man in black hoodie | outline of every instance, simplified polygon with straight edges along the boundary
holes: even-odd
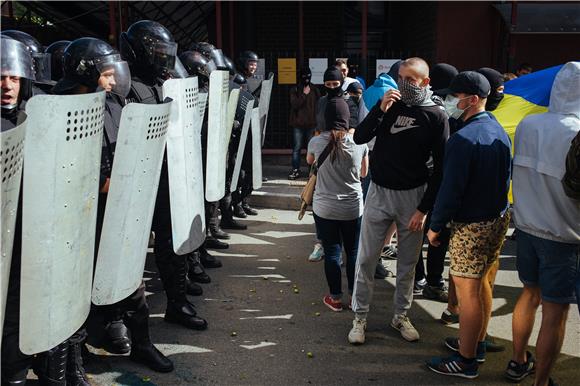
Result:
[[[400,64],[398,80],[399,90],[389,90],[371,110],[365,119],[356,129],[354,139],[357,144],[367,143],[376,136],[376,142],[370,163],[372,180],[365,204],[352,305],[355,316],[352,329],[348,337],[351,344],[363,344],[365,339],[366,318],[371,300],[376,257],[380,254],[388,228],[394,221],[397,225],[399,250],[397,265],[397,278],[394,303],[394,316],[390,325],[399,331],[406,341],[415,341],[419,339],[419,334],[406,315],[412,303],[414,272],[422,242],[426,214],[432,209],[441,179],[444,149],[449,129],[447,116],[442,107],[432,102],[429,84],[429,67],[422,58],[410,58]],[[430,176],[426,163],[432,155],[434,170]]]

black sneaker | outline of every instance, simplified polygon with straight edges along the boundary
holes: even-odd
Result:
[[[422,294],[425,299],[433,300],[444,303],[448,303],[448,293],[447,289],[443,286],[439,287],[440,286],[430,286],[428,285],[423,288]]]
[[[535,372],[535,359],[530,351],[526,351],[526,359],[527,357],[526,363],[520,364],[513,360],[510,360],[508,364],[504,374],[507,379],[512,382],[521,382],[525,378]]]
[[[297,169],[295,169],[289,174],[288,179],[293,180],[294,180],[300,177],[300,171]]]
[[[476,359],[478,363],[485,363],[486,347],[484,342],[478,342],[476,353]],[[455,352],[459,352],[459,339],[455,337],[448,337],[444,339],[444,343],[447,348]]]
[[[499,343],[492,337],[488,335],[487,334],[484,341],[486,345],[486,351],[489,352],[501,352],[505,351],[505,345]]]
[[[427,282],[425,278],[422,279],[414,282],[413,293],[413,295],[420,295],[424,292],[423,291],[427,284]]]
[[[447,325],[451,324],[455,324],[459,323],[459,314],[453,313],[447,309],[445,309],[442,314],[440,320],[443,324]]]
[[[436,373],[444,375],[461,377],[469,379],[473,379],[478,377],[478,364],[476,360],[471,363],[467,363],[459,354],[455,354],[452,356],[447,358],[437,357],[433,358],[429,361],[427,363],[428,368]]]

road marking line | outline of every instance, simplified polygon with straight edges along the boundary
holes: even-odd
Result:
[[[285,279],[285,277],[279,274],[263,274],[261,275],[229,275],[229,277],[236,278],[264,278],[281,279]]]
[[[248,317],[244,317],[240,318],[240,320],[257,319],[269,320],[278,319],[284,319],[288,320],[292,318],[293,316],[293,314],[287,314],[285,315],[278,315],[268,316]]]
[[[280,260],[278,259],[257,259],[258,262],[280,262]]]
[[[268,342],[262,341],[261,343],[254,345],[240,345],[240,347],[245,348],[249,350],[260,348],[277,345],[277,343],[272,342]]]
[[[261,310],[255,309],[243,309],[239,311],[244,312],[251,312],[249,313],[256,312],[261,312]]]
[[[257,267],[257,269],[266,270],[276,270],[276,267]]]
[[[164,355],[169,355],[185,353],[204,353],[213,352],[213,350],[208,349],[200,347],[188,345],[172,344],[160,344],[156,343],[155,345],[160,351],[164,353]]]

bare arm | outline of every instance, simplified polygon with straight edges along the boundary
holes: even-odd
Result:
[[[362,160],[361,168],[361,172],[360,174],[361,178],[365,178],[368,175],[369,159],[368,155],[365,155]]]
[[[311,153],[307,153],[306,160],[308,165],[312,165],[314,163],[315,159],[315,158],[314,154]]]

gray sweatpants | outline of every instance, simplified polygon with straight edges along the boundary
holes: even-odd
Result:
[[[377,185],[371,182],[365,204],[362,222],[360,240],[355,272],[355,279],[352,306],[353,311],[361,318],[365,318],[369,310],[374,287],[374,276],[377,258],[383,246],[387,231],[391,224],[395,221],[397,228],[398,253],[397,264],[396,287],[394,297],[394,315],[405,315],[413,300],[413,290],[415,270],[423,239],[423,232],[412,232],[407,229],[408,224],[423,196],[426,186],[408,190],[392,190]]]

